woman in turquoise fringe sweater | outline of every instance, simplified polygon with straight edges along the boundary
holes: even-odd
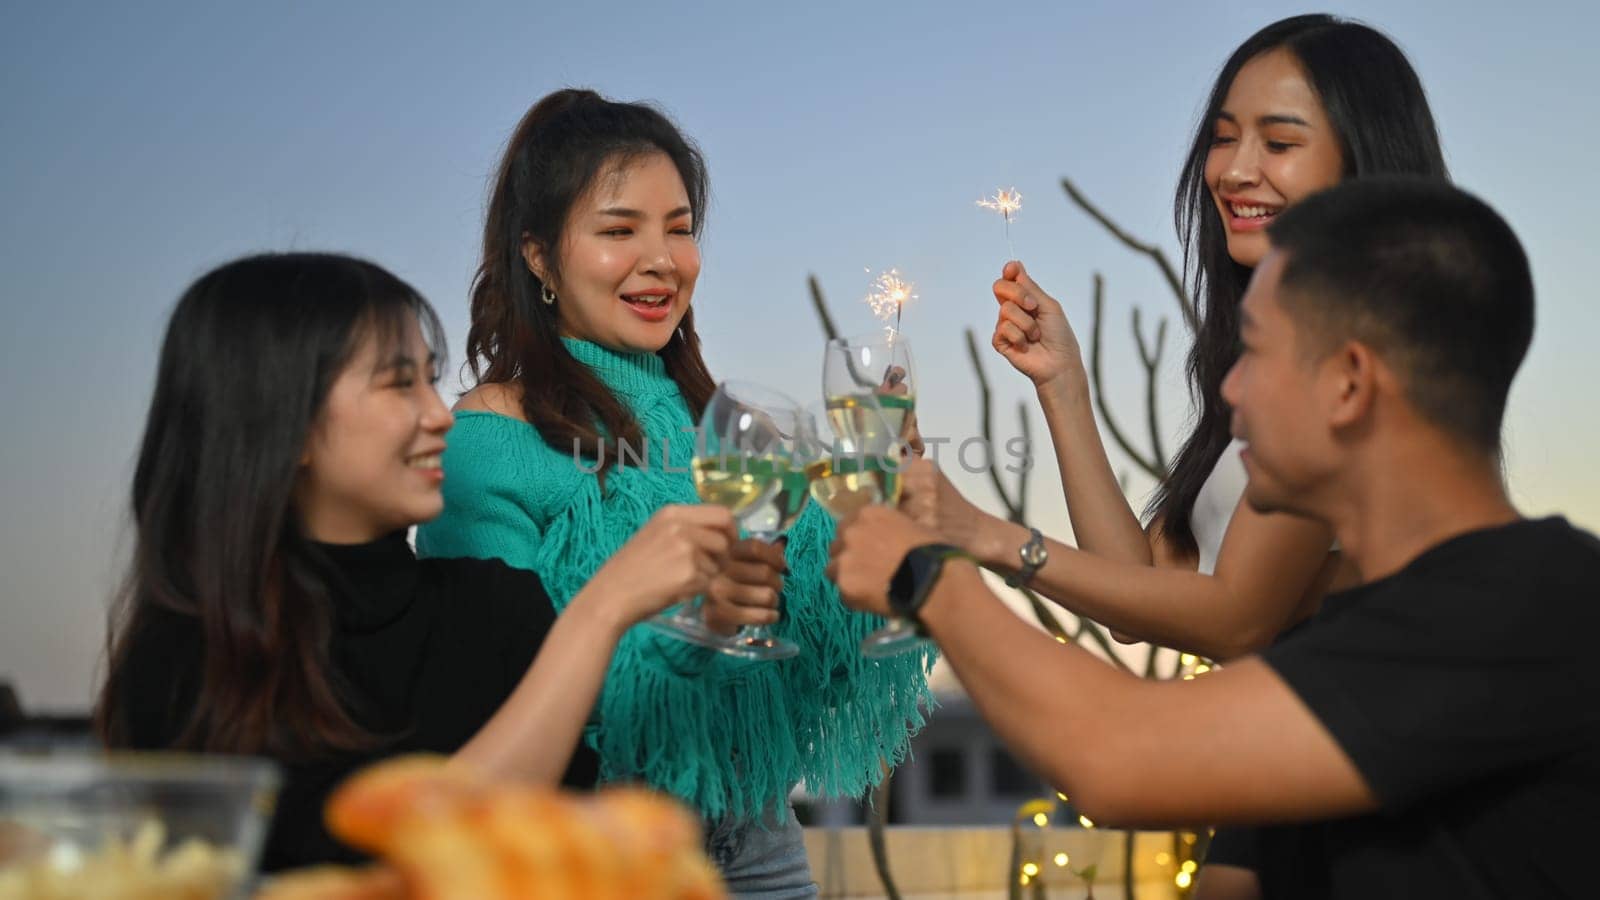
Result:
[[[697,500],[687,463],[693,454],[695,425],[715,386],[699,351],[691,307],[707,193],[705,166],[699,152],[663,115],[646,105],[613,103],[589,91],[563,90],[542,99],[525,115],[508,144],[487,213],[482,261],[474,282],[467,356],[479,385],[461,399],[446,455],[446,512],[418,532],[422,555],[495,557],[539,573],[558,608],[660,506]],[[931,654],[867,661],[857,643],[882,621],[846,610],[823,574],[833,523],[814,507],[791,529],[785,549],[742,542],[746,565],[787,564],[779,633],[802,646],[799,657],[774,663],[736,660],[636,627],[621,642],[585,737],[601,756],[601,780],[643,780],[695,806],[708,823],[710,851],[735,895],[776,898],[816,896],[788,794],[801,781],[826,796],[861,796],[903,757],[910,737],[922,724]],[[772,601],[760,587],[745,587],[750,604]],[[640,453],[619,458],[619,442]]]

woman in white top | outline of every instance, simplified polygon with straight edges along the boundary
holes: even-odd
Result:
[[[1189,286],[1198,303],[1199,329],[1187,363],[1198,416],[1142,522],[1121,491],[1094,422],[1091,391],[1078,342],[1062,306],[1030,278],[1020,262],[1008,262],[993,289],[1000,308],[992,345],[1034,383],[1048,424],[1078,548],[1045,541],[1048,559],[1029,582],[1036,590],[1067,608],[1135,638],[1225,661],[1263,647],[1317,603],[1338,569],[1330,532],[1319,524],[1280,514],[1262,515],[1239,503],[1243,481],[1219,385],[1238,353],[1238,304],[1250,274],[1269,246],[1264,230],[1284,208],[1347,177],[1396,173],[1447,176],[1442,151],[1422,87],[1402,52],[1386,36],[1366,26],[1323,15],[1288,18],[1264,28],[1235,50],[1218,76],[1177,186],[1176,211]],[[924,463],[907,472],[905,508],[996,567],[1016,569],[1029,531],[976,510]],[[1227,476],[1204,491],[1220,461]]]
[[[1216,79],[1180,177],[1174,206],[1189,287],[1198,303],[1199,327],[1187,366],[1197,409],[1196,421],[1142,521],[1122,493],[1098,433],[1081,349],[1061,305],[1028,276],[1021,262],[1008,262],[993,291],[1000,306],[992,346],[1034,382],[1055,449],[1078,549],[1042,540],[1046,558],[1037,569],[1022,562],[1040,557],[1029,530],[977,511],[928,463],[913,464],[905,479],[904,509],[992,567],[1021,571],[1032,588],[1072,611],[1130,637],[1224,661],[1260,649],[1313,610],[1332,584],[1358,581],[1359,573],[1341,572],[1329,529],[1304,519],[1258,513],[1240,502],[1244,480],[1239,446],[1232,443],[1220,383],[1238,355],[1238,306],[1251,273],[1269,248],[1265,230],[1282,209],[1345,178],[1398,173],[1448,177],[1435,125],[1419,79],[1395,43],[1369,27],[1320,14],[1281,20],[1257,32],[1232,53]],[[1206,896],[1255,897],[1254,861],[1240,858],[1241,870],[1207,872]]]

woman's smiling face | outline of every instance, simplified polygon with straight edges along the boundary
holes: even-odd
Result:
[[[572,207],[561,241],[559,272],[548,278],[542,249],[529,242],[524,248],[524,257],[536,276],[556,290],[555,306],[562,334],[626,352],[656,352],[668,343],[689,307],[701,264],[688,192],[670,157],[658,152],[606,165]]]
[[[1257,56],[1239,69],[1213,125],[1213,139],[1206,163],[1206,181],[1224,226],[1230,256],[1239,264],[1254,268],[1269,249],[1265,229],[1283,209],[1342,180],[1345,168],[1340,142],[1315,91],[1293,53],[1280,47]]]
[[[408,316],[398,342],[381,341],[371,325],[352,357],[332,385],[304,453],[294,502],[308,536],[329,543],[362,543],[435,517],[443,510],[441,459],[453,417],[436,390],[437,362],[414,316]]]

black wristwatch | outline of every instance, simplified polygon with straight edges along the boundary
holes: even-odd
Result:
[[[1030,528],[1030,538],[1019,550],[1021,566],[1014,574],[1005,579],[1007,586],[1015,588],[1027,584],[1047,561],[1048,555],[1041,532],[1036,528]]]
[[[920,634],[925,634],[919,615],[947,561],[954,558],[972,561],[974,557],[959,548],[945,544],[928,544],[913,548],[906,555],[890,582],[888,600],[892,615],[909,620]]]

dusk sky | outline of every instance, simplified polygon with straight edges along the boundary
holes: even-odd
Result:
[[[1008,253],[1000,219],[973,202],[1003,186],[1024,195],[1012,242],[1040,282],[1062,299],[1087,344],[1091,273],[1108,279],[1107,378],[1122,419],[1137,422],[1143,383],[1127,322],[1132,307],[1174,319],[1160,385],[1169,447],[1187,416],[1181,323],[1156,271],[1067,203],[1058,181],[1068,175],[1131,232],[1177,253],[1170,203],[1179,165],[1213,76],[1230,51],[1256,28],[1306,7],[1271,3],[979,3],[455,4],[411,11],[394,4],[195,4],[8,4],[0,14],[0,292],[7,310],[0,409],[10,431],[0,494],[0,678],[16,681],[29,707],[86,709],[104,638],[104,607],[128,550],[127,493],[165,319],[181,290],[206,269],[243,253],[280,249],[335,250],[369,257],[416,285],[439,308],[449,330],[452,373],[461,361],[470,281],[489,176],[512,126],[537,97],[568,84],[661,104],[706,151],[714,189],[695,304],[714,375],[766,382],[809,400],[817,394],[822,338],[805,287],[815,272],[846,331],[867,331],[867,271],[898,267],[919,289],[903,325],[919,357],[919,413],[925,433],[959,440],[977,433],[976,392],[961,333],[975,327],[1000,411],[999,438],[1013,434],[1017,401],[1034,402],[1027,382],[987,347],[995,310],[988,287]],[[1534,347],[1512,394],[1507,443],[1509,484],[1526,514],[1563,512],[1581,526],[1600,529],[1600,482],[1590,458],[1600,441],[1594,392],[1600,383],[1600,310],[1593,301],[1599,58],[1592,45],[1600,17],[1589,4],[1340,3],[1329,9],[1381,27],[1408,51],[1432,100],[1454,177],[1509,219],[1531,255],[1539,300]],[[1071,536],[1047,446],[1030,495],[1035,523],[1057,537]],[[971,497],[996,509],[986,478],[957,476]]]

